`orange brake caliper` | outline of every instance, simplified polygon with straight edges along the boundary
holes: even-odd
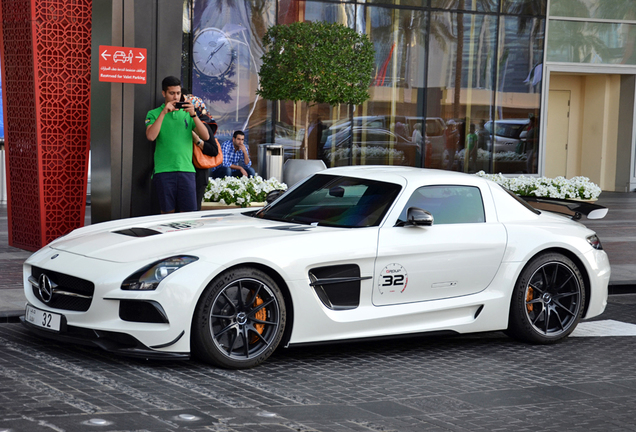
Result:
[[[254,318],[260,321],[265,321],[267,316],[265,308],[262,308],[254,314]],[[259,334],[263,333],[265,325],[258,323],[253,325]],[[265,302],[259,297],[261,296],[257,296],[254,302],[254,306],[255,308],[259,306]],[[252,337],[250,342],[253,343],[257,342],[259,336],[255,336]]]
[[[528,287],[528,289],[526,299],[526,307],[528,312],[532,312],[534,304],[530,303],[527,303],[534,299],[533,293],[533,289],[530,287]]]

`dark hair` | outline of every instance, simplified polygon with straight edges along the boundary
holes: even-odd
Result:
[[[172,76],[166,76],[162,81],[162,91],[166,91],[169,87],[177,86],[181,87],[181,82],[179,78]]]
[[[238,135],[243,135],[243,136],[245,135],[243,131],[239,130],[236,130],[233,134],[233,138],[237,138]]]

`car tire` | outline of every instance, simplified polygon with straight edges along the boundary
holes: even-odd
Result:
[[[586,299],[583,277],[576,264],[564,255],[557,253],[544,253],[532,259],[526,266],[517,280],[512,296],[509,317],[509,326],[507,332],[510,336],[522,341],[539,344],[548,344],[557,342],[567,337],[576,327],[582,316]]]
[[[192,345],[193,353],[197,358],[220,367],[232,369],[242,369],[254,367],[265,361],[274,351],[280,343],[285,328],[286,318],[285,302],[281,291],[273,279],[261,270],[248,267],[240,267],[226,271],[214,279],[208,286],[200,298],[194,315],[192,327]]]

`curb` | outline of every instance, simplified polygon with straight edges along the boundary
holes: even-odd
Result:
[[[3,323],[19,323],[20,321],[19,317],[23,315],[24,315],[24,310],[10,310],[6,311],[0,311],[0,324]]]
[[[626,282],[624,283],[620,283],[609,285],[608,290],[609,295],[626,294],[631,294],[636,293],[636,282]]]

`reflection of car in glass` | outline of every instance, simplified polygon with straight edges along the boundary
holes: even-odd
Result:
[[[187,359],[192,355],[221,367],[244,368],[261,364],[279,347],[344,340],[425,333],[466,333],[503,330],[524,342],[551,344],[568,336],[582,319],[601,315],[606,305],[610,272],[608,258],[594,232],[564,216],[536,210],[495,183],[472,175],[416,167],[340,167],[323,171],[299,183],[261,210],[219,210],[124,219],[84,227],[56,240],[31,256],[24,264],[25,294],[28,302],[24,321],[28,328],[48,338],[94,346],[116,353],[144,358]],[[603,216],[605,208],[591,204],[570,201],[578,213]]]
[[[323,158],[328,167],[332,164],[335,166],[349,165],[349,156],[352,151],[355,164],[377,164],[414,165],[420,151],[419,146],[411,141],[410,137],[402,136],[388,130],[364,126],[353,128],[353,136],[349,128],[342,129],[338,132],[327,137],[323,150]]]
[[[494,152],[515,152],[519,143],[524,140],[527,132],[527,128],[529,123],[529,119],[506,119],[494,121],[488,121],[485,125],[486,130],[492,135],[494,135]],[[493,122],[495,127],[493,132]]]
[[[446,129],[446,124],[442,118],[430,117],[426,119],[426,135],[427,139],[430,143],[430,147],[427,143],[427,149],[425,165],[426,167],[437,168],[443,168],[443,156],[445,148],[445,138],[444,133]]]
[[[379,115],[373,115],[371,116],[357,116],[353,118],[353,127],[361,127],[390,130],[392,125],[394,130],[396,129],[396,125],[405,125],[403,136],[409,135],[409,131],[412,131],[412,127],[409,129],[409,125],[407,122],[407,117],[401,116]],[[331,133],[336,133],[343,129],[350,128],[351,126],[351,121],[347,119],[336,123],[329,128]],[[400,131],[396,130],[394,131],[399,134]]]

